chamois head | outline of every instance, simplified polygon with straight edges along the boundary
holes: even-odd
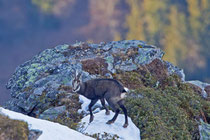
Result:
[[[81,81],[80,77],[81,79],[81,73],[78,73],[78,71],[76,71],[74,79],[72,82],[72,89],[73,87],[72,91],[75,92],[79,91],[80,89],[80,85]]]

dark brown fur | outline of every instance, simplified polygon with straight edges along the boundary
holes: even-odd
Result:
[[[82,95],[91,100],[91,102],[89,105],[90,117],[90,121],[88,122],[92,122],[94,117],[92,111],[91,107],[100,99],[103,106],[106,110],[106,113],[108,116],[109,112],[109,111],[105,105],[105,98],[111,108],[115,111],[115,114],[113,118],[106,123],[109,124],[114,123],[120,111],[119,109],[120,107],[123,111],[125,116],[125,123],[123,126],[123,127],[127,127],[128,126],[127,111],[124,105],[123,97],[122,94],[124,94],[126,92],[124,88],[117,80],[111,79],[95,79],[84,82],[82,83],[79,79],[80,75],[75,78],[72,85],[75,90],[74,92],[78,92],[77,93]],[[75,85],[77,86],[74,87],[74,84]]]

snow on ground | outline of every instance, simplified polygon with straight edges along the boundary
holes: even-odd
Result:
[[[82,95],[79,95],[79,102],[82,103],[81,107],[82,108],[78,110],[78,113],[81,113],[82,112],[87,115],[88,113],[89,115],[88,105],[90,104],[91,100],[88,99]],[[93,113],[99,112],[101,110],[99,108],[103,107],[102,106],[100,100],[98,101],[97,102],[92,108],[95,108],[93,107],[98,108],[94,110]],[[108,105],[106,101],[105,100],[106,104],[107,105]]]
[[[120,138],[117,140],[140,140],[140,131],[135,125],[130,118],[129,116],[128,118],[128,122],[129,124],[127,128],[123,128],[123,123],[124,125],[125,119],[124,114],[119,114],[117,120],[112,124],[106,124],[107,121],[111,119],[114,115],[114,112],[110,111],[110,115],[105,115],[105,110],[103,110],[99,112],[95,114],[94,113],[94,118],[93,122],[89,123],[89,119],[90,117],[89,115],[83,118],[81,122],[84,126],[82,130],[79,130],[83,133],[87,133],[91,135],[94,134],[101,133],[99,134],[104,134],[104,132],[113,135],[117,134]]]
[[[88,133],[90,135],[100,133],[100,134],[104,134],[104,132],[113,135],[118,135],[120,138],[117,140],[140,140],[140,131],[135,125],[130,118],[129,116],[128,118],[128,122],[129,124],[127,128],[123,128],[123,123],[124,125],[125,119],[124,114],[119,114],[117,119],[114,123],[110,125],[106,124],[107,121],[111,119],[114,115],[114,112],[110,111],[110,115],[105,115],[105,110],[100,111],[100,109],[96,107],[101,107],[101,104],[99,100],[94,106],[98,109],[96,109],[93,111],[94,115],[94,119],[93,122],[89,123],[89,121],[90,115],[86,115],[89,114],[88,107],[89,104],[91,100],[90,100],[85,97],[81,95],[79,95],[79,99],[81,103],[82,103],[81,108],[78,112],[80,113],[81,112],[85,113],[86,116],[81,120],[81,124],[83,124],[83,127],[78,129],[80,130],[79,131],[85,134],[86,133]],[[130,90],[126,88],[126,92]],[[107,103],[106,101],[106,105],[108,105]]]
[[[12,119],[21,120],[27,122],[29,126],[29,129],[37,129],[42,131],[42,133],[38,139],[39,140],[76,140],[82,140],[80,139],[87,140],[95,140],[92,138],[87,136],[80,133],[65,126],[61,125],[57,123],[52,122],[45,120],[38,119],[27,116],[20,113],[14,112],[0,107],[0,114],[6,115],[7,116]]]
[[[192,81],[194,80],[190,81],[186,81],[186,82],[199,86],[201,88],[205,88],[205,87],[210,85],[210,84],[196,80]]]

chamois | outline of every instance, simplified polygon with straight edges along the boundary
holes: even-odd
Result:
[[[125,98],[126,91],[122,85],[116,80],[112,79],[94,79],[84,82],[80,81],[81,73],[78,74],[76,70],[75,78],[72,82],[72,91],[81,95],[82,95],[91,100],[91,102],[88,107],[90,112],[90,116],[89,123],[91,123],[92,122],[94,117],[92,111],[91,107],[100,99],[102,105],[105,109],[106,111],[106,115],[110,115],[109,111],[105,105],[105,98],[111,108],[115,111],[115,114],[111,120],[107,121],[107,124],[110,124],[115,122],[120,111],[119,107],[120,108],[123,110],[125,117],[125,122],[123,126],[125,129],[128,125],[128,122],[127,111],[124,105],[124,101],[123,98]]]

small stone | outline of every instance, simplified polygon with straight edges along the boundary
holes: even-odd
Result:
[[[37,129],[31,129],[29,132],[28,140],[37,140],[42,133],[43,132]]]

